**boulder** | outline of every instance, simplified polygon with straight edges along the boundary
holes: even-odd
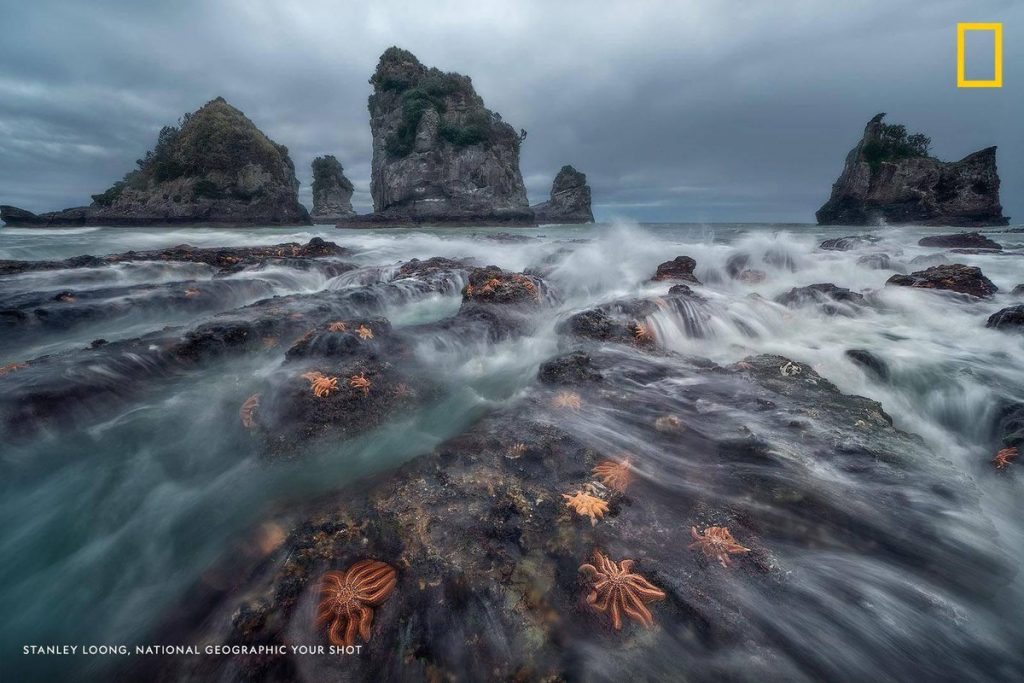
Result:
[[[1001,250],[1003,246],[975,231],[944,235],[938,235],[926,237],[919,240],[919,246],[966,249]]]
[[[696,265],[695,260],[687,256],[677,256],[674,260],[664,262],[657,266],[656,273],[651,279],[655,281],[678,280],[687,281],[697,284],[701,284],[693,273]]]
[[[892,269],[892,265],[890,257],[884,253],[874,253],[862,255],[858,259],[856,263],[870,269],[881,270],[888,270]]]
[[[882,381],[888,381],[890,374],[887,364],[875,354],[869,351],[862,349],[850,349],[845,351],[845,355],[852,361],[862,368],[868,375]]]
[[[818,247],[823,250],[845,251],[876,243],[881,239],[872,235],[855,235],[843,237],[826,239]]]
[[[1011,292],[1011,296],[1024,296],[1024,283],[1015,286]]]
[[[1024,304],[1017,304],[1000,310],[988,318],[986,327],[991,328],[1012,331],[1024,332]]]
[[[833,315],[844,312],[849,312],[851,306],[863,305],[865,301],[864,296],[847,288],[839,287],[831,283],[820,283],[802,287],[793,288],[788,292],[776,297],[775,302],[791,307],[801,306],[809,304],[821,304],[826,314]]]
[[[344,174],[342,165],[332,154],[314,158],[312,163],[313,179],[312,187],[313,199],[313,207],[311,218],[318,223],[333,223],[355,215],[351,201],[354,188],[351,182]]]
[[[922,134],[908,135],[904,126],[884,124],[884,113],[877,115],[868,122],[861,140],[848,154],[841,174],[834,185],[829,199],[816,214],[819,225],[872,225],[882,221],[907,224],[973,226],[1007,225],[1009,219],[1003,216],[999,196],[1000,181],[996,167],[996,147],[989,147],[955,162],[944,162],[928,155],[930,140]]]
[[[594,219],[591,206],[591,190],[586,181],[586,175],[578,171],[570,165],[562,166],[553,183],[549,200],[531,207],[538,223],[570,224],[575,223],[593,223]]]
[[[930,267],[922,271],[916,271],[908,275],[898,274],[892,276],[885,284],[920,288],[947,290],[982,298],[988,298],[998,291],[998,287],[987,278],[978,267],[968,266],[960,264],[951,264]]]
[[[298,201],[298,182],[287,148],[272,141],[240,111],[218,97],[194,112],[183,116],[178,127],[166,126],[160,131],[155,147],[137,162],[138,166],[101,194],[93,195],[92,205],[37,215],[12,207],[3,207],[0,216],[8,225],[41,226],[121,225],[142,226],[205,224],[250,225],[293,225],[310,223],[308,213]]]

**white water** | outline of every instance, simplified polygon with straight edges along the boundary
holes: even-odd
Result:
[[[983,491],[982,512],[999,534],[997,542],[1018,567],[1024,566],[1024,517],[1019,513],[1024,463],[1013,465],[1007,476],[995,476],[989,463],[993,454],[992,413],[1002,400],[1024,402],[1024,336],[984,329],[987,316],[1012,302],[1009,291],[1024,280],[1024,233],[994,235],[1013,254],[947,255],[950,261],[979,266],[1001,290],[991,301],[970,301],[942,293],[883,287],[893,270],[873,270],[856,262],[865,253],[886,252],[901,271],[917,270],[910,259],[941,251],[916,246],[925,229],[893,228],[878,232],[882,242],[845,253],[816,250],[821,239],[864,231],[793,226],[610,226],[520,230],[514,234],[541,239],[509,242],[483,238],[498,231],[340,231],[323,228],[247,230],[3,229],[0,233],[0,258],[52,259],[190,244],[197,246],[250,246],[325,237],[353,250],[351,261],[365,267],[329,280],[315,271],[271,269],[231,277],[267,279],[276,295],[348,288],[386,280],[400,261],[437,256],[464,258],[517,271],[551,260],[546,278],[561,301],[536,335],[492,346],[474,341],[443,347],[425,338],[419,350],[455,390],[440,404],[382,431],[316,451],[300,463],[267,465],[223,421],[235,419],[248,382],[275,369],[281,358],[269,355],[224,363],[85,428],[71,439],[55,434],[2,450],[3,482],[0,599],[10,614],[2,630],[4,647],[31,642],[135,642],[226,549],[276,511],[422,453],[462,430],[484,411],[514,399],[532,383],[538,365],[559,350],[555,324],[566,315],[622,296],[662,296],[669,284],[648,282],[657,264],[682,253],[695,258],[707,307],[699,338],[674,310],[662,310],[649,321],[664,348],[726,364],[752,354],[775,353],[806,363],[845,391],[879,400],[899,428],[922,436],[934,454]],[[60,289],[211,279],[211,269],[189,265],[124,264],[96,271],[76,270],[29,274],[0,280],[2,291]],[[875,591],[880,614],[927,639],[929,624],[916,622],[898,597],[909,580],[877,559],[845,567],[850,558],[820,556],[804,577],[809,591],[855,573]],[[1001,591],[1002,610],[986,605],[961,606],[973,634],[1009,657],[1024,629],[999,621],[1014,611],[1024,614],[1024,583],[1019,576]],[[845,315],[827,315],[814,305],[791,310],[771,300],[791,287],[827,282],[867,294],[872,304]],[[66,339],[8,349],[0,364],[82,347],[92,337],[127,338],[161,328],[170,321],[139,318],[112,329],[77,331]],[[398,327],[441,319],[458,309],[458,291],[399,303],[386,316]],[[841,642],[871,642],[871,625],[854,620],[835,626],[836,657],[856,657],[856,646],[844,655]],[[875,381],[843,353],[848,349],[867,349],[889,364],[890,382]],[[748,284],[728,277],[725,261],[739,252],[751,255],[750,267],[766,271],[764,283]],[[789,624],[798,638],[799,620]]]

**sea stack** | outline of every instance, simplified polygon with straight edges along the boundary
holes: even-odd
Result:
[[[502,120],[500,115],[487,109],[469,77],[424,66],[412,53],[394,46],[384,52],[370,81],[374,89],[368,103],[373,144],[370,184],[375,213],[338,224],[363,227],[368,223],[378,226],[427,224],[436,225],[535,225],[519,166],[519,152],[523,134]]]
[[[298,182],[287,148],[272,141],[240,111],[219,96],[191,114],[185,114],[177,127],[167,126],[161,129],[155,147],[137,162],[138,167],[102,193],[92,196],[93,201],[89,206],[38,215],[12,207],[3,207],[0,216],[8,225],[31,226],[123,225],[146,226],[204,224],[259,225],[309,224],[308,212],[298,201]]]
[[[955,162],[943,162],[927,154],[931,139],[921,134],[908,135],[904,126],[884,124],[882,112],[868,122],[862,140],[848,153],[841,176],[833,186],[831,198],[815,213],[819,224],[873,225],[882,221],[899,224],[973,226],[1007,225],[1009,219],[1003,216],[999,198],[1000,181],[996,170],[996,146],[986,148]]]
[[[315,223],[332,224],[355,215],[351,202],[354,187],[343,171],[343,167],[333,155],[325,155],[314,159],[312,163],[313,179],[312,185],[313,203],[311,218]]]
[[[591,190],[586,181],[586,175],[578,171],[572,165],[564,165],[554,179],[549,200],[531,207],[538,223],[564,224],[579,223],[593,223],[594,219],[591,206]]]

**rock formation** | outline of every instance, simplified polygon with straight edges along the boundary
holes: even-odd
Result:
[[[351,202],[354,186],[344,174],[342,165],[332,154],[316,158],[312,163],[313,177],[312,189],[313,195],[313,209],[310,216],[316,223],[335,223],[341,220],[355,215]]]
[[[178,127],[166,126],[160,131],[155,148],[137,161],[138,167],[101,194],[93,195],[92,205],[37,215],[9,206],[0,207],[0,215],[7,224],[24,226],[119,225],[241,224],[250,225],[285,224],[309,224],[309,216],[297,197],[298,183],[287,148],[270,140],[240,111],[218,96],[197,111],[183,116]]]
[[[920,246],[950,248],[994,250],[999,252],[1003,247],[998,243],[984,236],[979,232],[962,232],[957,234],[928,236],[917,241]]]
[[[374,89],[368,103],[373,141],[371,189],[375,213],[350,221],[354,225],[411,225],[424,223],[443,225],[535,224],[519,168],[519,152],[522,135],[484,106],[469,77],[424,66],[412,53],[393,46],[384,52],[371,79]]]
[[[693,272],[696,266],[696,261],[688,256],[677,256],[675,259],[661,263],[657,267],[655,275],[650,279],[654,281],[680,280],[691,282],[697,284],[701,284]]]
[[[929,138],[921,134],[907,135],[904,126],[883,124],[884,114],[877,114],[866,126],[863,138],[848,154],[842,173],[833,187],[831,197],[816,214],[819,224],[869,225],[882,220],[892,223],[971,226],[1007,225],[999,200],[999,181],[995,159],[996,147],[989,147],[955,162],[944,162],[928,155]]]
[[[591,190],[586,181],[586,175],[578,171],[572,165],[564,165],[554,179],[549,200],[531,207],[538,223],[568,224],[573,223],[593,223],[594,219],[591,207]]]
[[[987,278],[978,267],[968,266],[961,264],[936,265],[921,271],[916,271],[908,275],[900,274],[894,275],[886,281],[886,285],[906,286],[916,288],[944,290],[952,291],[981,298],[988,298],[992,296],[998,291],[998,287]]]

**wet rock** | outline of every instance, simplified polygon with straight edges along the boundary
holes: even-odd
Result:
[[[1003,405],[997,415],[994,427],[999,442],[1003,448],[1024,448],[1024,403],[1011,402]]]
[[[873,254],[866,254],[859,257],[856,263],[867,268],[878,270],[888,270],[892,269],[892,265],[890,257],[884,253],[875,253]]]
[[[909,264],[913,266],[926,267],[948,264],[949,260],[946,256],[940,253],[935,253],[916,256],[910,260]]]
[[[1017,284],[1011,292],[1011,296],[1024,296],[1024,284]]]
[[[517,304],[539,305],[543,301],[544,285],[540,279],[520,273],[509,273],[494,265],[472,270],[469,275],[469,281],[463,292],[463,303],[477,302],[482,303]]]
[[[867,234],[863,235],[859,235],[825,239],[818,247],[823,250],[846,251],[863,247],[879,242],[880,238],[874,235]]]
[[[677,256],[675,259],[662,263],[657,267],[655,275],[652,277],[652,281],[681,280],[691,282],[697,284],[701,284],[693,273],[696,264],[695,260],[687,256]]]
[[[222,273],[231,273],[263,264],[281,262],[294,259],[312,259],[337,258],[351,254],[350,250],[315,236],[305,245],[294,242],[261,247],[218,247],[202,248],[184,244],[164,249],[141,251],[132,251],[102,256],[80,256],[58,261],[0,261],[0,275],[6,275],[49,270],[85,268],[94,268],[126,262],[175,262],[202,263],[218,269]]]
[[[375,609],[370,638],[360,656],[198,657],[139,661],[135,666],[170,667],[174,678],[294,680],[312,667],[322,676],[377,680],[550,678],[628,678],[629,671],[651,672],[652,653],[685,650],[692,655],[689,674],[698,680],[722,678],[722,663],[739,656],[738,671],[749,671],[742,653],[774,651],[780,619],[821,617],[820,598],[773,557],[772,546],[796,547],[803,553],[879,554],[899,570],[960,591],[1005,585],[1013,574],[1009,564],[987,562],[994,544],[953,511],[977,507],[976,493],[948,487],[946,497],[905,494],[907,485],[926,491],[955,474],[917,440],[896,430],[877,402],[843,394],[807,366],[779,356],[750,356],[735,370],[652,357],[632,358],[611,351],[552,359],[556,386],[544,385],[401,468],[303,505],[279,524],[292,531],[268,562],[227,557],[225,572],[237,578],[203,603],[214,607],[158,635],[162,641],[261,644],[326,642],[314,619],[323,574],[369,557],[392,565],[398,574],[393,595]],[[578,573],[597,547],[615,559],[633,559],[634,569],[667,595],[650,606],[657,629],[647,631],[626,619],[620,632],[583,600],[589,589]],[[690,527],[725,526],[750,550],[726,569],[688,546]],[[639,472],[622,495],[602,486],[592,472],[596,464],[629,447]],[[608,503],[608,514],[593,526],[567,508],[562,495],[588,487]],[[757,611],[746,596],[753,592],[791,606],[786,614]],[[574,388],[580,405],[553,417],[552,398]],[[674,416],[678,429],[658,430],[658,417]],[[836,469],[826,489],[812,472]],[[800,419],[814,415],[814,429],[802,429]],[[842,675],[836,666],[820,670],[828,678]],[[930,610],[928,601],[914,601],[915,608]],[[590,382],[590,372],[601,373],[603,382]]]
[[[894,285],[918,288],[947,290],[982,298],[988,298],[998,291],[998,287],[987,278],[978,267],[954,264],[929,267],[925,270],[913,272],[909,275],[898,274],[891,277],[887,280],[886,285]]]
[[[919,246],[948,248],[995,250],[1002,250],[1002,246],[994,241],[984,236],[978,231],[944,235],[926,236],[918,241]]]
[[[775,302],[791,307],[797,307],[809,304],[819,304],[824,312],[831,315],[852,313],[855,308],[865,304],[865,299],[863,295],[830,283],[819,283],[807,286],[793,288],[788,292],[776,297]]]
[[[890,375],[888,366],[881,358],[869,351],[861,349],[850,349],[845,351],[845,355],[862,368],[869,375],[883,382],[888,381]]]
[[[546,384],[578,384],[584,382],[599,382],[602,378],[602,374],[593,369],[590,356],[585,353],[577,352],[543,363],[540,368],[538,374],[539,380]]]
[[[1011,331],[1024,332],[1024,303],[1002,309],[991,316],[987,319],[986,327]]]

